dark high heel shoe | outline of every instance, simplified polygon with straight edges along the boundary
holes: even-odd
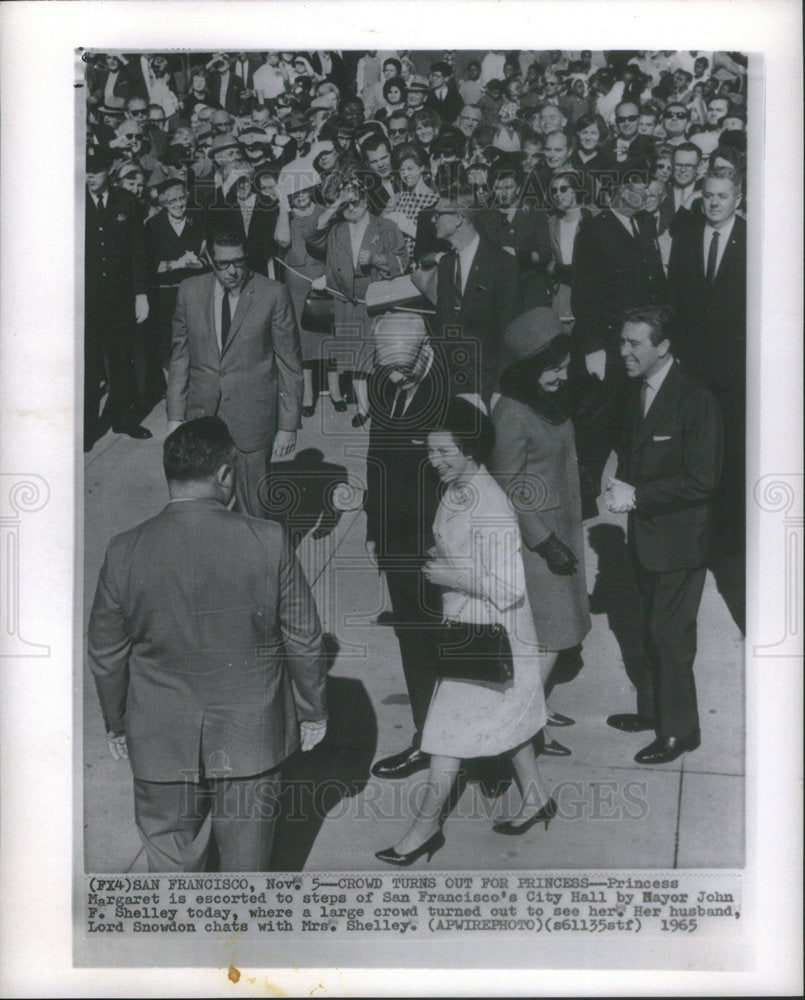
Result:
[[[567,727],[575,724],[575,720],[569,717],[553,711],[548,710],[547,724],[551,726],[560,727]]]
[[[429,862],[434,854],[444,846],[445,840],[444,834],[440,828],[432,836],[417,848],[405,854],[400,854],[392,847],[375,853],[375,858],[399,867],[406,867],[411,865],[420,857],[426,854]]]
[[[566,757],[572,755],[572,750],[555,740],[542,740],[536,749],[539,755],[545,756]]]
[[[316,406],[315,402],[310,405],[303,405],[301,409],[301,413],[303,417],[310,417],[314,415],[316,410]]]
[[[353,417],[351,423],[354,428],[358,428],[364,425],[370,418],[370,414],[357,412]]]
[[[340,399],[336,400],[331,397],[331,401],[334,408],[336,412],[346,412],[347,408],[347,404],[344,399]]]
[[[516,824],[512,821],[504,821],[493,825],[494,832],[506,835],[521,835],[525,833],[538,823],[542,822],[546,831],[550,822],[557,814],[557,803],[550,797],[546,804],[533,815],[523,822]]]

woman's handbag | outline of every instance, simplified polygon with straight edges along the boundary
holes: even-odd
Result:
[[[506,628],[498,622],[482,623],[461,622],[448,620],[441,624],[438,634],[438,653],[436,669],[439,676],[499,684],[511,681],[514,673],[511,647]]]
[[[334,298],[328,291],[309,289],[299,324],[305,329],[315,333],[332,335],[334,325]]]

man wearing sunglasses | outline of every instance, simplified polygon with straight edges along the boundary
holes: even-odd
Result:
[[[367,461],[367,487],[364,504],[367,520],[365,545],[369,558],[386,579],[415,730],[408,748],[375,762],[371,772],[378,778],[403,778],[428,766],[430,758],[419,749],[420,736],[435,683],[435,646],[427,627],[440,620],[438,588],[422,580],[421,570],[433,541],[431,527],[436,513],[438,480],[427,459],[427,433],[439,426],[449,397],[447,372],[437,345],[430,342],[423,317],[411,314],[389,314],[378,318],[374,330],[376,366],[369,384],[371,423]]]
[[[246,265],[247,249],[241,232],[221,229],[210,238],[209,255],[213,273],[189,278],[180,284],[173,322],[172,352],[167,391],[168,433],[187,420],[202,416],[219,416],[227,422],[237,448],[235,488],[236,508],[255,517],[268,517],[266,478],[269,456],[281,458],[294,450],[300,420],[303,380],[298,327],[286,288],[271,279],[249,271]]]
[[[684,104],[672,102],[668,104],[663,114],[662,123],[665,134],[664,144],[675,146],[686,142],[686,135],[690,122],[690,112]]]
[[[407,116],[404,112],[396,112],[389,117],[387,124],[387,131],[389,139],[389,144],[393,148],[402,144],[410,140],[412,134],[410,128],[409,120]]]
[[[628,101],[619,103],[615,110],[615,124],[616,132],[608,145],[608,149],[615,157],[621,163],[627,160],[631,143],[638,134],[638,129],[640,114],[638,106],[632,102]]]

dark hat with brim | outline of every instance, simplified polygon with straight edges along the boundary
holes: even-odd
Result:
[[[559,319],[550,307],[538,307],[521,314],[506,329],[503,340],[504,346],[512,361],[519,361],[535,356],[557,336],[563,332]]]

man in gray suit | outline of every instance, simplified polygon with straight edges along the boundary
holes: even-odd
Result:
[[[280,765],[299,748],[310,750],[326,735],[325,670],[320,622],[306,580],[279,524],[230,512],[236,448],[223,420],[204,416],[183,424],[164,441],[163,462],[171,499],[160,513],[109,542],[89,621],[88,651],[113,759],[129,758],[134,778],[135,818],[151,871],[268,871],[279,802]]]
[[[235,491],[237,509],[253,516],[269,516],[266,504],[266,469],[271,452],[278,459],[293,452],[300,420],[303,380],[298,326],[286,287],[246,269],[246,250],[242,234],[221,230],[212,237],[210,252],[213,273],[189,278],[180,284],[173,322],[172,354],[167,387],[168,433],[186,419],[215,414],[226,421],[237,448]]]

